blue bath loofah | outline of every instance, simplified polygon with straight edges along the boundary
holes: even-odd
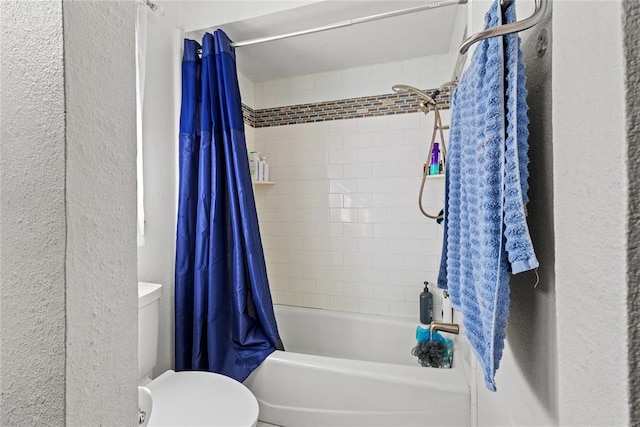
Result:
[[[437,332],[431,334],[430,329],[418,326],[416,330],[416,336],[417,344],[412,350],[412,355],[418,357],[420,365],[424,367],[447,368],[451,367],[453,355],[453,344],[452,340],[446,338]]]

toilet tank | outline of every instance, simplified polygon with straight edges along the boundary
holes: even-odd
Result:
[[[156,364],[157,356],[158,331],[159,319],[159,299],[162,294],[162,285],[154,283],[142,282],[138,282],[138,385],[144,385],[150,381],[153,368]]]

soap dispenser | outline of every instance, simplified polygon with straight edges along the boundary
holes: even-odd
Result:
[[[423,324],[430,324],[433,319],[433,295],[429,292],[428,285],[429,284],[426,280],[424,283],[424,289],[420,296],[420,322]]]

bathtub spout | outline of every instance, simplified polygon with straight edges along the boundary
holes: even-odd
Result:
[[[431,321],[429,328],[432,335],[434,332],[441,331],[446,332],[454,334],[459,334],[459,325],[456,323],[447,323],[443,322]]]

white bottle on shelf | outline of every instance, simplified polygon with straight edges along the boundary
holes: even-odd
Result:
[[[263,166],[263,180],[265,181],[269,181],[269,165],[267,162],[266,158],[267,157],[263,158],[264,163]]]
[[[258,176],[257,181],[262,182],[260,181],[264,181],[264,165],[265,163],[263,159],[260,159],[258,163]]]
[[[443,322],[452,323],[453,321],[453,309],[451,303],[450,297],[446,291],[442,291],[441,296],[442,320]]]

